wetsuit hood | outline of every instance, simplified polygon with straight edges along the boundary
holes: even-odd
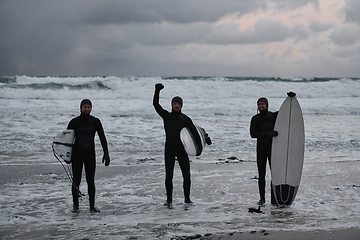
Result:
[[[259,109],[261,115],[262,114],[267,114],[268,112],[269,102],[268,104],[268,99],[264,97],[262,97],[258,99],[257,102],[257,103],[261,101],[265,103],[266,107],[266,108],[265,110],[261,110],[261,112]]]
[[[171,107],[175,101],[176,102],[180,103],[181,107],[183,106],[183,101],[181,97],[177,96],[176,96],[172,99],[171,103]],[[175,114],[179,114],[181,113],[181,109],[178,111],[174,111],[172,107],[172,113]]]
[[[182,107],[183,105],[183,101],[181,97],[177,96],[175,96],[172,100],[171,104],[175,102],[177,102],[181,104]]]
[[[92,106],[92,102],[88,99],[83,99],[80,104],[80,108],[81,116],[86,117],[84,116],[88,116],[91,114],[87,113],[82,112],[82,106],[87,104],[91,106]]]
[[[92,102],[88,99],[84,99],[81,101],[80,108],[81,111],[82,106],[87,104],[91,106],[92,106]]]

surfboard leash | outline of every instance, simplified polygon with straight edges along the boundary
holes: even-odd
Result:
[[[71,165],[70,163],[67,163],[68,168],[67,170],[63,163],[58,157],[55,152],[53,145],[52,146],[53,153],[55,157],[60,163],[64,169],[68,177],[68,178],[72,184],[72,185],[77,191],[79,197],[85,196],[85,194],[82,194],[79,188],[75,183],[73,180]]]

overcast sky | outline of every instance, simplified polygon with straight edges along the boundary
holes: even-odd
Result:
[[[163,76],[266,76],[281,77],[292,76],[315,77],[360,77],[360,0],[0,0],[0,76],[20,75],[39,76]]]

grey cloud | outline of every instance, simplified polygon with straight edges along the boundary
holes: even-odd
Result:
[[[294,38],[296,43],[297,42],[304,40],[308,38],[309,34],[307,30],[304,25],[300,24],[297,24],[290,28],[290,38]]]
[[[289,27],[283,24],[280,20],[265,18],[259,18],[256,22],[253,29],[248,29],[242,32],[239,29],[237,24],[230,22],[223,23],[216,27],[212,33],[204,39],[204,43],[217,44],[247,44],[266,43],[286,40],[289,38],[293,38],[297,41],[307,38],[308,34],[304,26],[302,25],[296,25],[293,27]]]
[[[360,51],[360,47],[358,46],[340,46],[336,48],[334,48],[331,52],[331,54],[336,57],[343,58],[354,57],[358,57],[358,52]]]
[[[44,74],[48,74],[61,75],[62,71],[67,68],[73,68],[69,60],[73,49],[78,45],[81,38],[78,29],[69,22],[69,18],[63,13],[64,5],[57,1],[42,1],[41,3],[37,1],[0,1],[0,24],[2,35],[0,39],[0,50],[1,54],[0,61],[0,74],[27,74],[31,75]]]
[[[360,8],[360,1],[358,0],[350,0],[346,1],[345,11],[346,19],[347,22],[354,22],[360,25],[360,16],[359,12]]]
[[[116,52],[130,47],[135,44],[141,44],[150,46],[159,45],[173,45],[197,42],[210,31],[210,24],[229,14],[235,14],[240,15],[257,11],[267,7],[266,2],[259,0],[247,0],[243,1],[231,0],[218,1],[214,0],[180,1],[176,0],[124,0],[120,1],[114,0],[93,1],[85,0],[42,1],[38,0],[17,1],[3,0],[0,4],[0,26],[2,34],[0,41],[0,74],[48,74],[52,73],[57,75],[66,74],[63,69],[70,69],[71,74],[84,67],[89,62],[93,62],[79,56],[77,49],[89,49],[88,56],[101,58],[107,54]]]
[[[275,19],[259,19],[252,28],[241,32],[235,23],[229,22],[214,26],[217,21],[227,16],[233,15],[240,16],[265,10],[271,5],[276,7],[281,11],[293,10],[307,4],[319,7],[318,0],[204,0],[189,1],[169,0],[71,0],[52,1],[33,0],[0,0],[0,27],[2,35],[0,39],[0,75],[103,75],[184,74],[194,74],[211,69],[213,75],[239,72],[237,67],[232,66],[233,62],[224,61],[223,66],[217,68],[219,64],[216,53],[228,51],[230,56],[233,49],[225,46],[232,43],[237,45],[278,42],[288,39],[299,41],[307,38],[309,34],[303,24],[290,27]],[[350,1],[346,12],[348,21],[359,22],[355,11],[350,8],[357,6],[357,1]],[[334,42],[344,45],[355,42],[354,38],[347,42],[341,38],[338,28],[331,36]],[[309,28],[313,31],[319,31],[329,26],[315,23]],[[210,58],[208,54],[215,51],[215,57]],[[283,56],[292,53],[290,47]],[[258,72],[258,62],[253,70]],[[236,46],[245,49],[249,46]]]
[[[329,37],[335,44],[343,46],[356,44],[360,39],[360,27],[354,24],[348,23],[336,27],[332,32]]]
[[[319,0],[290,0],[292,1],[286,0],[272,0],[269,2],[272,2],[278,10],[286,11],[290,10],[294,10],[298,8],[308,4],[312,4],[317,8],[319,8],[320,4],[319,5]]]
[[[312,21],[309,25],[309,29],[313,31],[314,32],[322,32],[328,30],[336,25],[333,23],[322,23],[318,21]]]
[[[165,21],[168,22],[186,24],[196,22],[214,22],[228,14],[235,14],[240,15],[251,12],[255,12],[261,9],[267,8],[266,2],[258,0],[245,0],[241,1],[231,0],[221,0],[223,1],[211,0],[183,1],[173,0],[140,0],[124,0],[120,1],[108,0],[107,1],[93,2],[89,8],[90,14],[88,14],[84,20],[89,24],[117,24],[140,23],[157,23]]]
[[[178,45],[192,43],[198,43],[206,35],[210,32],[214,25],[212,24],[201,22],[184,25],[182,24],[167,24],[169,23],[152,24],[151,26],[148,24],[144,24],[135,26],[131,24],[122,27],[121,29],[122,33],[128,36],[129,43],[133,43],[136,42],[141,44],[150,46],[169,45]]]
[[[196,22],[215,22],[227,15],[234,14],[238,16],[263,10],[268,8],[268,3],[273,3],[278,9],[283,11],[294,10],[304,5],[311,4],[318,8],[319,6],[319,0],[271,0],[267,1],[259,0],[221,0],[223,1],[213,0],[181,1],[177,0],[124,0],[120,1],[112,0],[106,0],[106,1],[85,3],[90,6],[86,8],[88,12],[83,20],[88,24],[117,24],[140,23],[157,23],[165,21],[167,22],[185,24]]]
[[[291,55],[293,51],[292,48],[288,47],[290,48],[286,49],[286,50],[282,56],[280,57],[284,58]]]
[[[286,39],[289,35],[289,33],[290,29],[286,26],[279,20],[272,19],[266,18],[259,18],[261,19],[257,20],[254,26],[254,30],[251,34],[255,42],[269,42],[280,41]]]

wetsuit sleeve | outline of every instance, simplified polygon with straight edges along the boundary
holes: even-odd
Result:
[[[98,134],[103,150],[105,156],[106,155],[109,153],[108,150],[107,142],[103,128],[101,121],[98,119],[96,119],[96,130]]]
[[[169,112],[163,109],[161,105],[159,103],[159,98],[160,92],[159,90],[155,90],[154,96],[153,99],[153,105],[157,113],[163,118],[168,114],[169,114]]]
[[[252,138],[257,138],[266,137],[267,135],[267,133],[263,133],[259,132],[256,122],[255,118],[254,117],[251,119],[250,130],[250,134]]]

